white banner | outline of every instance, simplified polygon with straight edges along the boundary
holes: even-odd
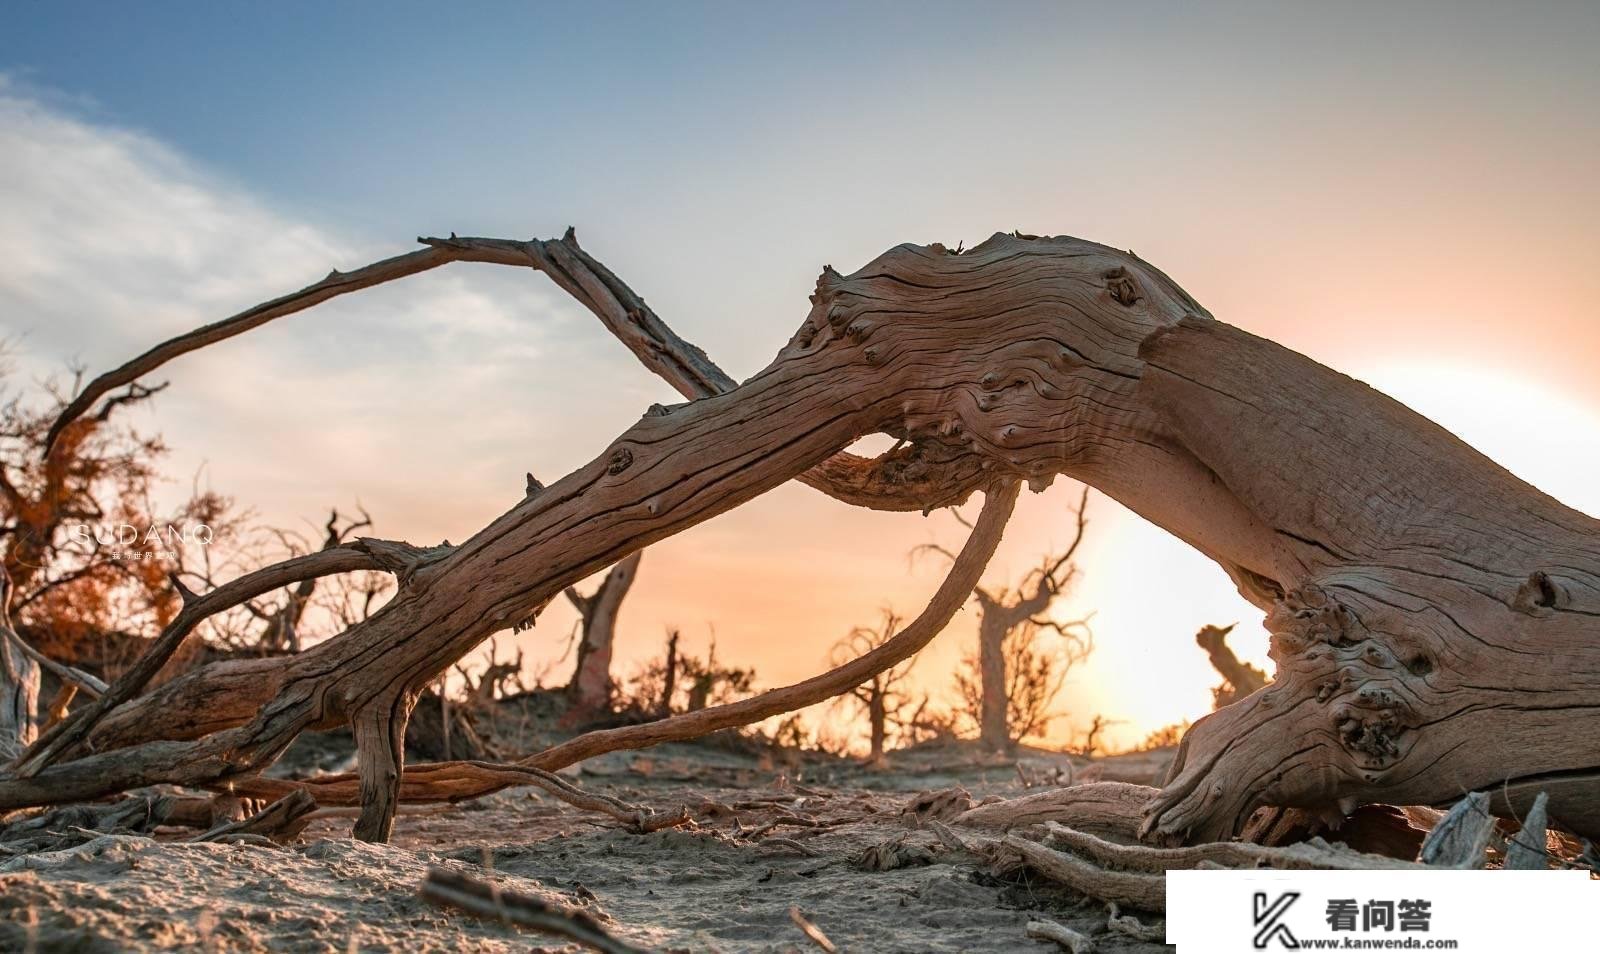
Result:
[[[1600,884],[1583,871],[1462,871],[1440,870],[1302,871],[1262,870],[1174,870],[1167,873],[1166,940],[1182,954],[1251,954],[1262,951],[1347,951],[1374,950],[1552,954],[1598,951],[1590,905],[1600,905]]]

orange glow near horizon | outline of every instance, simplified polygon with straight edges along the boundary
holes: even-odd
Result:
[[[744,533],[730,534],[722,518],[649,549],[621,618],[616,672],[624,678],[661,651],[666,625],[682,626],[685,647],[703,653],[714,634],[723,661],[757,666],[762,687],[789,683],[826,668],[828,649],[855,624],[874,623],[885,605],[906,617],[917,613],[945,568],[938,560],[908,560],[908,551],[920,541],[958,546],[966,531],[946,514],[924,517],[852,511],[791,484],[740,510]],[[1059,717],[1041,744],[1071,745],[1097,714],[1113,720],[1104,737],[1113,748],[1126,748],[1163,726],[1200,717],[1211,709],[1210,688],[1220,681],[1192,638],[1201,625],[1239,623],[1229,639],[1239,656],[1272,673],[1261,612],[1238,595],[1222,570],[1185,544],[1100,494],[1090,493],[1088,534],[1078,557],[1079,577],[1051,611],[1063,620],[1093,613],[1094,654],[1073,670],[1057,701]],[[1600,471],[1600,416],[1581,404],[1513,374],[1451,363],[1378,361],[1350,372],[1439,422],[1517,474],[1580,510],[1600,514],[1600,488],[1589,476]],[[1019,579],[1043,555],[1068,542],[1077,484],[1063,479],[1040,495],[1025,494],[986,580],[998,586]],[[916,689],[946,703],[955,697],[951,674],[975,642],[975,609],[969,606],[921,656],[912,674]],[[543,664],[555,658],[573,616],[558,604],[518,644]],[[840,714],[823,706],[809,716],[818,725],[837,723]],[[738,548],[751,539],[770,541],[759,554]],[[883,581],[880,591],[862,593],[861,579]],[[560,667],[549,674],[555,685],[565,680]],[[799,522],[809,527],[809,537],[793,532]]]

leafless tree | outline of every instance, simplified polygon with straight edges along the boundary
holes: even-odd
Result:
[[[565,595],[579,613],[580,623],[576,666],[566,689],[570,713],[579,721],[609,711],[614,684],[611,669],[617,621],[621,605],[636,577],[642,551],[632,554],[611,568],[593,594],[584,597],[575,587],[566,587]]]
[[[980,746],[994,752],[1008,751],[1023,738],[1042,733],[1053,717],[1051,710],[1071,667],[1083,661],[1093,649],[1088,617],[1063,622],[1049,617],[1048,610],[1078,572],[1071,561],[1082,543],[1087,525],[1086,508],[1089,490],[1085,485],[1076,508],[1074,538],[1061,554],[1047,558],[1014,589],[977,587],[973,593],[979,605],[978,650],[965,658],[956,678],[966,714],[978,725]],[[950,556],[949,551],[931,543],[918,549]],[[1041,637],[1047,633],[1055,635],[1057,645],[1045,648]],[[958,521],[970,529],[971,525],[957,510],[951,511]]]
[[[916,660],[915,656],[876,673],[868,680],[854,687],[840,700],[854,702],[867,719],[869,748],[868,765],[879,766],[885,764],[886,748],[890,730],[904,731],[916,713],[911,711],[913,701],[905,689],[905,683]],[[837,666],[852,658],[863,657],[887,643],[899,628],[901,621],[892,612],[886,611],[879,628],[857,627],[832,647],[832,663]]]

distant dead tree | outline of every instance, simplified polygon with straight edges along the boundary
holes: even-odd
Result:
[[[1043,732],[1051,718],[1050,709],[1072,666],[1084,660],[1093,648],[1088,618],[1060,622],[1047,616],[1047,609],[1077,573],[1071,561],[1082,542],[1087,525],[1086,510],[1089,488],[1085,485],[1074,513],[1075,528],[1072,540],[1062,554],[1047,558],[1013,590],[978,587],[972,591],[979,604],[978,650],[963,659],[963,668],[955,674],[965,712],[978,724],[980,747],[993,752],[1009,751],[1019,740]],[[1040,636],[1047,631],[1059,636],[1059,646],[1048,650],[1041,646]],[[950,556],[946,549],[930,544],[917,548]],[[951,511],[957,520],[970,528],[971,524],[957,511]]]
[[[496,700],[510,695],[513,691],[524,692],[528,689],[522,682],[524,671],[524,654],[519,648],[514,657],[501,661],[499,657],[497,640],[491,639],[484,669],[475,676],[464,667],[457,664],[456,669],[461,676],[469,705],[488,706]]]
[[[891,727],[902,730],[913,721],[914,712],[908,717],[907,710],[911,709],[912,699],[904,690],[904,684],[918,657],[914,656],[872,676],[839,699],[856,703],[867,718],[869,746],[868,764],[879,767],[885,763],[886,744]],[[897,631],[901,622],[892,612],[886,611],[879,628],[857,627],[832,647],[831,662],[837,666],[847,660],[864,656],[884,645]]]
[[[299,652],[303,648],[301,626],[320,582],[315,577],[301,581],[285,591],[285,598],[276,608],[264,610],[251,603],[244,604],[262,623],[255,644],[262,652]],[[363,509],[360,520],[347,518],[342,521],[338,509],[333,509],[324,527],[324,537],[321,549],[329,550],[340,546],[357,532],[373,525],[370,517]],[[308,551],[287,535],[281,534],[292,557]]]
[[[681,632],[674,627],[669,632],[663,661],[661,683],[656,711],[659,717],[664,717],[670,714],[676,683],[678,668],[678,649]]]
[[[160,783],[227,788],[244,798],[300,786],[324,805],[360,803],[356,837],[387,840],[401,800],[458,800],[514,783],[469,761],[407,772],[400,740],[417,694],[491,635],[519,624],[574,582],[795,479],[854,507],[926,512],[985,494],[976,528],[927,608],[876,652],[805,681],[667,719],[580,735],[522,760],[547,771],[596,755],[763,721],[832,698],[908,657],[944,628],[978,585],[1022,484],[1041,489],[1059,474],[1089,483],[1204,553],[1265,616],[1277,672],[1269,686],[1196,722],[1184,737],[1163,790],[1143,806],[1141,833],[1160,840],[1226,840],[1261,805],[1333,810],[1375,801],[1416,806],[1492,789],[1491,811],[1520,817],[1539,801],[1573,833],[1600,835],[1600,777],[1594,773],[1593,714],[1600,701],[1600,522],[1539,492],[1445,430],[1377,391],[1280,345],[1219,321],[1161,270],[1131,253],[1072,237],[998,234],[971,249],[900,244],[848,276],[825,268],[804,317],[770,364],[741,383],[686,341],[570,233],[555,240],[439,237],[410,252],[343,272],[166,341],[88,383],[50,428],[44,452],[109,396],[182,357],[330,299],[461,261],[539,270],[582,305],[688,403],[652,407],[570,475],[527,495],[457,546],[366,539],[256,569],[203,594],[190,592],[150,648],[99,697],[45,731],[0,779],[0,810],[89,800]],[[155,687],[151,681],[206,619],[305,578],[374,570],[395,576],[396,597],[365,621],[294,656],[217,661]],[[342,720],[352,727],[359,757],[355,774],[285,782],[261,774],[300,732]],[[843,450],[870,433],[896,441],[871,460]],[[692,262],[710,275],[725,264],[689,247]]]
[[[592,594],[584,596],[574,587],[567,587],[564,593],[580,615],[576,666],[565,690],[570,713],[579,720],[608,712],[611,706],[614,682],[610,671],[618,616],[622,602],[636,578],[642,551],[637,551],[612,567]]]
[[[663,655],[644,664],[630,682],[621,710],[632,719],[660,719],[676,713],[695,713],[714,705],[724,704],[751,692],[756,675],[755,669],[724,665],[717,657],[717,644],[713,635],[705,658],[681,650],[680,631],[673,627],[669,631]]]
[[[1075,754],[1086,757],[1092,757],[1105,753],[1105,744],[1102,736],[1105,730],[1115,724],[1117,720],[1112,720],[1101,714],[1096,714],[1092,719],[1090,724],[1083,732],[1081,740],[1071,747]]]
[[[705,659],[692,655],[680,655],[678,659],[679,669],[688,686],[684,711],[692,713],[705,709],[708,705],[725,703],[750,692],[756,675],[755,669],[723,665],[716,658],[716,641],[712,639]]]
[[[1208,653],[1211,664],[1223,678],[1223,683],[1213,688],[1214,709],[1220,709],[1256,692],[1268,684],[1271,680],[1262,669],[1238,659],[1226,642],[1226,637],[1233,629],[1236,623],[1225,627],[1206,625],[1199,630],[1196,637],[1197,644]]]

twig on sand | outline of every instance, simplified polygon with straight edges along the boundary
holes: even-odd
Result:
[[[288,842],[297,837],[311,821],[311,813],[318,807],[313,797],[303,789],[297,789],[248,818],[227,823],[188,839],[193,842],[229,841],[254,842],[258,839],[271,842]]]
[[[501,889],[497,885],[446,869],[434,867],[430,869],[420,891],[422,897],[433,903],[453,907],[469,913],[560,935],[607,954],[648,954],[648,949],[635,946],[613,935],[587,912],[554,904],[533,896]]]
[[[1094,951],[1096,946],[1094,940],[1086,935],[1053,921],[1037,920],[1028,922],[1026,932],[1029,937],[1055,942],[1074,954],[1089,954]]]
[[[1164,942],[1165,934],[1164,922],[1145,924],[1133,916],[1122,914],[1118,905],[1111,901],[1108,905],[1108,928],[1111,932],[1134,938],[1142,941],[1160,943]]]
[[[761,849],[774,848],[780,848],[792,850],[808,857],[820,857],[820,852],[802,843],[790,838],[777,837],[764,839],[757,844]]]
[[[630,803],[606,794],[588,791],[569,782],[553,772],[527,766],[516,766],[515,769],[526,774],[528,783],[536,786],[563,801],[578,808],[610,815],[637,833],[647,833],[688,824],[692,820],[686,806],[674,812],[663,812]]]
[[[789,911],[790,918],[803,933],[818,947],[829,954],[837,954],[838,948],[821,929],[804,916],[797,905],[792,905]]]

